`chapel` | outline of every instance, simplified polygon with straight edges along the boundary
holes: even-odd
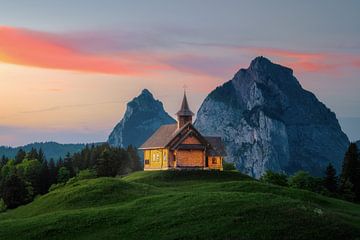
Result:
[[[193,126],[192,121],[194,113],[190,110],[186,94],[185,91],[180,109],[176,114],[177,116],[177,123],[173,124],[163,125],[138,148],[144,151],[144,170],[157,170],[180,169],[214,169],[222,171],[223,169],[223,157],[226,155],[224,146],[220,137],[214,136],[204,136]]]

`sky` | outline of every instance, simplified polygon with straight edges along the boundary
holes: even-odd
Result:
[[[207,94],[216,87],[231,79],[240,68],[247,68],[254,57],[262,55],[274,62],[293,68],[296,77],[304,88],[311,91],[337,115],[343,130],[352,141],[360,138],[360,1],[353,0],[343,1],[328,0],[310,1],[277,0],[271,1],[245,0],[185,0],[179,1],[157,0],[150,1],[82,0],[49,1],[45,0],[0,0],[0,145],[17,146],[36,141],[56,141],[62,143],[79,143],[105,141],[113,128],[123,115],[128,101],[139,94],[143,88],[149,89],[155,97],[163,102],[166,111],[173,116],[179,107],[185,84],[191,109],[196,112]]]

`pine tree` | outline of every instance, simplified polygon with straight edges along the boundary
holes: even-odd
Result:
[[[35,148],[31,148],[31,150],[26,154],[26,158],[31,160],[38,159],[39,157],[37,150]]]
[[[352,190],[355,194],[355,198],[358,202],[360,199],[360,162],[359,155],[357,147],[355,143],[351,143],[345,155],[342,168],[341,181],[344,182],[348,182],[352,184]]]
[[[45,157],[44,153],[42,149],[43,148],[40,148],[38,154],[38,158],[37,159],[42,163],[46,160]]]
[[[138,156],[137,149],[131,145],[130,144],[127,148],[127,151],[130,157],[131,162],[131,166],[130,166],[132,171],[138,171],[142,169],[143,168],[141,164],[140,157]]]
[[[324,187],[331,193],[336,193],[336,192],[338,188],[338,179],[336,175],[336,171],[332,164],[330,162],[326,169],[325,173],[324,182]]]
[[[25,158],[26,156],[26,152],[21,148],[20,148],[17,153],[15,157],[15,164],[21,163]]]
[[[12,175],[7,179],[4,182],[2,189],[3,189],[1,194],[4,201],[6,205],[9,209],[15,208],[19,206],[28,202],[30,198],[28,189],[25,182],[21,178],[16,175]]]
[[[48,164],[49,172],[49,184],[50,186],[55,183],[56,183],[57,176],[58,170],[54,161],[55,160],[51,158]]]
[[[40,194],[44,194],[48,192],[48,190],[51,185],[50,181],[51,179],[50,172],[47,161],[45,160],[40,164],[42,164],[41,168],[40,177],[40,183],[39,181],[40,187],[39,192]]]

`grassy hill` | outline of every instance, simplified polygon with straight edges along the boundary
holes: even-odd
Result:
[[[311,192],[280,187],[261,183],[237,172],[179,171],[169,171],[167,172],[137,172],[123,178],[102,178],[78,181],[66,185],[38,198],[28,205],[0,214],[0,239],[360,239],[360,206],[339,200],[325,197]]]

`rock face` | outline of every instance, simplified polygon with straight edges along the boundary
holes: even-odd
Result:
[[[227,161],[234,162],[238,169],[248,174],[258,178],[268,169],[279,172],[285,172],[291,174],[300,169],[307,171],[315,175],[322,175],[326,166],[330,161],[339,170],[345,152],[349,143],[348,138],[342,131],[334,113],[332,112],[310,92],[303,89],[295,77],[291,69],[273,63],[263,57],[257,57],[251,63],[248,69],[242,69],[235,74],[234,78],[211,92],[203,102],[197,114],[195,126],[203,135],[217,135],[222,137],[227,148]]]
[[[175,123],[176,121],[165,112],[163,105],[159,100],[155,100],[152,94],[146,89],[144,89],[139,96],[134,98],[132,101],[128,102],[126,111],[121,121],[119,122],[111,133],[108,139],[108,143],[113,146],[126,147],[130,144],[137,147],[144,143],[148,137],[154,133],[161,125]]]

